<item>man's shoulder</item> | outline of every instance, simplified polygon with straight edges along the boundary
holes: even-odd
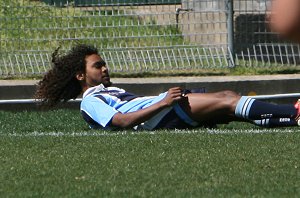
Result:
[[[97,94],[109,94],[111,92],[125,92],[125,90],[117,87],[104,87],[101,83],[100,85],[88,88],[83,94],[83,98],[85,98],[85,97]]]

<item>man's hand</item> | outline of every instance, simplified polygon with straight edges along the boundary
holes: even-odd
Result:
[[[168,91],[167,95],[166,96],[162,101],[163,103],[164,101],[167,106],[171,106],[182,99],[183,97],[182,93],[182,89],[179,87],[173,87],[175,88],[170,88]]]

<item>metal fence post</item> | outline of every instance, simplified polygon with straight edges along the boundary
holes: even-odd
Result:
[[[229,56],[228,61],[229,67],[235,67],[235,61],[234,54],[235,56],[234,41],[234,4],[233,0],[226,0],[226,12],[227,20],[228,44],[228,51]]]

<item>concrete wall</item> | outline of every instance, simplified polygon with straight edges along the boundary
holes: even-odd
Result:
[[[129,78],[112,79],[114,86],[120,87],[130,92],[140,95],[156,95],[167,90],[172,87],[179,86],[183,88],[189,89],[205,87],[208,92],[213,92],[225,90],[232,90],[242,95],[263,95],[276,94],[295,93],[299,92],[300,74],[293,75],[276,75],[254,76],[242,76],[196,77],[180,77],[158,78]],[[10,80],[6,81],[0,80],[0,100],[9,99],[27,99],[32,98],[36,88],[36,81],[16,81]],[[0,104],[0,110],[9,109],[19,110],[25,107],[28,108],[36,108],[36,106],[32,104],[23,104],[19,105],[13,104]],[[291,98],[287,99],[283,99],[275,100],[275,102],[295,102],[297,98]],[[62,107],[72,107],[79,108],[79,103],[67,103],[69,104]]]

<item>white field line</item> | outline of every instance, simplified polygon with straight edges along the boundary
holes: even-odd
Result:
[[[5,137],[60,137],[94,137],[117,136],[128,136],[133,135],[131,136],[150,134],[148,135],[169,134],[199,134],[203,133],[214,134],[248,134],[271,133],[290,133],[295,132],[295,128],[294,130],[290,129],[282,129],[279,128],[275,129],[244,129],[246,130],[238,129],[214,129],[192,130],[173,130],[161,132],[157,131],[148,131],[137,132],[133,131],[111,132],[75,132],[71,133],[65,132],[33,132],[24,134],[16,133],[0,133],[0,136]]]

